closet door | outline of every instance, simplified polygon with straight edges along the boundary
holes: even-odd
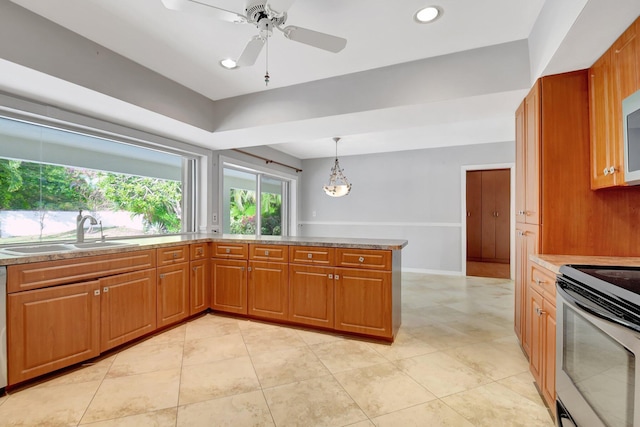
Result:
[[[480,261],[482,258],[482,171],[467,171],[466,176],[466,208],[467,214],[466,218],[467,234],[467,260]]]
[[[495,207],[496,211],[495,222],[495,259],[501,262],[509,262],[510,256],[510,170],[505,169],[495,171],[497,177],[495,191]]]

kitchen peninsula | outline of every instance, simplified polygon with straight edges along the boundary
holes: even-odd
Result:
[[[209,310],[256,319],[290,324],[393,341],[401,322],[401,249],[407,245],[407,240],[392,240],[261,236],[228,236],[194,234],[121,240],[102,247],[98,241],[86,248],[74,248],[15,256],[9,248],[0,249],[0,266],[7,266],[7,325],[9,386],[95,357],[107,351]]]

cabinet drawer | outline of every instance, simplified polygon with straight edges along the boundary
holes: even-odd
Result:
[[[165,265],[169,265],[189,261],[189,245],[183,245],[181,246],[175,246],[157,249],[157,266]]]
[[[259,260],[277,262],[288,262],[288,246],[280,245],[259,245],[249,244],[249,259],[254,260]]]
[[[15,265],[9,266],[7,272],[7,285],[8,293],[41,288],[62,284],[78,282],[99,277],[156,267],[156,249],[145,250],[104,255]]]
[[[385,250],[346,249],[342,248],[338,248],[336,251],[336,258],[337,266],[346,267],[352,267],[385,270],[391,270],[392,255],[391,251]]]
[[[192,261],[201,259],[205,259],[209,257],[210,247],[209,243],[198,243],[190,245],[190,260]]]
[[[295,246],[290,246],[289,252],[289,258],[291,263],[296,263],[333,266],[335,263],[335,248],[321,247]]]
[[[529,262],[531,278],[531,286],[548,299],[552,298],[555,302],[556,288],[556,276],[550,271],[533,262]]]
[[[213,242],[213,252],[212,256],[217,258],[238,259],[248,259],[248,244],[231,243]]]

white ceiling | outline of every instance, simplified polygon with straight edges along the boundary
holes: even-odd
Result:
[[[220,59],[238,56],[247,41],[258,31],[250,24],[234,24],[207,17],[168,10],[157,0],[12,0],[13,2],[120,54],[215,101],[287,87],[350,74],[528,38],[546,0],[321,0],[296,0],[288,13],[287,25],[294,25],[341,36],[348,40],[346,48],[337,55],[286,39],[276,30],[269,42],[269,72],[272,80],[267,88],[264,83],[265,50],[253,67],[230,70],[223,69],[218,63]],[[452,96],[446,99],[343,114],[328,113],[312,122],[282,119],[279,124],[268,126],[250,126],[223,132],[205,132],[183,122],[163,131],[168,136],[215,148],[231,148],[235,141],[242,140],[241,146],[267,145],[301,159],[332,156],[333,152],[331,137],[339,133],[344,137],[340,152],[346,155],[498,141],[513,140],[513,112],[527,88],[474,96]],[[416,9],[436,2],[444,11],[443,16],[431,24],[416,24],[412,18]],[[244,0],[202,0],[226,9],[243,12]],[[141,129],[151,126],[151,115],[138,114]],[[598,57],[597,47],[590,57],[579,59],[588,62]],[[82,101],[67,99],[60,102],[81,106]],[[623,28],[611,30],[619,35]],[[114,117],[123,112],[112,111]]]

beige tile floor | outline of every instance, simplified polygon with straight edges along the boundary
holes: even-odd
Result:
[[[0,426],[301,426],[553,426],[553,422],[534,387],[527,362],[518,346],[513,330],[513,282],[503,279],[412,274],[403,274],[403,324],[393,345],[208,314],[90,364],[0,398]]]

